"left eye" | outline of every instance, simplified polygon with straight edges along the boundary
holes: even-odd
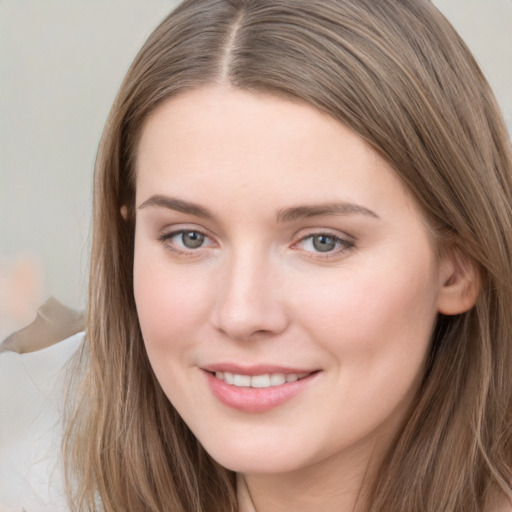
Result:
[[[346,249],[353,247],[353,244],[347,240],[328,234],[313,234],[303,238],[301,242],[303,249],[310,252],[325,253],[333,252],[337,250],[345,248]]]

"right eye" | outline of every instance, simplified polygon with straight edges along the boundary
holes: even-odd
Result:
[[[171,232],[160,237],[160,241],[166,245],[170,249],[179,253],[188,253],[206,247],[213,246],[214,242],[204,233],[200,231],[191,229],[184,229]]]

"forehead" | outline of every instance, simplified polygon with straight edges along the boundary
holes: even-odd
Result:
[[[259,201],[261,209],[266,205],[283,206],[341,200],[362,203],[372,209],[379,207],[384,199],[407,195],[407,191],[391,167],[360,137],[336,120],[305,103],[266,94],[256,94],[224,87],[209,87],[186,92],[169,100],[157,109],[147,121],[141,134],[136,163],[138,204],[152,194],[180,195],[181,199],[210,204],[230,205],[231,211],[249,199]]]

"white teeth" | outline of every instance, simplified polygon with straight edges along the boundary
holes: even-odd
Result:
[[[297,381],[309,375],[309,373],[293,374],[273,373],[275,374],[265,374],[252,376],[219,371],[215,373],[216,378],[225,381],[227,384],[239,387],[243,387],[264,388],[283,385],[283,384]]]
[[[250,387],[251,385],[251,377],[248,375],[246,375],[234,374],[234,385],[238,387]]]
[[[251,376],[250,383],[251,387],[258,388],[265,388],[270,386],[271,384],[271,379],[269,374],[265,374],[263,375]]]
[[[285,374],[279,373],[275,373],[277,374],[271,374],[270,377],[270,384],[273,386],[281,385],[285,383],[286,382],[286,378]]]

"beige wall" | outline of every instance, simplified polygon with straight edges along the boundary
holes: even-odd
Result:
[[[83,308],[87,277],[88,244],[92,169],[97,145],[105,118],[121,78],[144,39],[175,2],[158,0],[0,0],[0,338],[32,319],[36,306],[51,295],[73,308]],[[433,0],[453,22],[475,53],[496,92],[510,128],[512,124],[512,0]]]

